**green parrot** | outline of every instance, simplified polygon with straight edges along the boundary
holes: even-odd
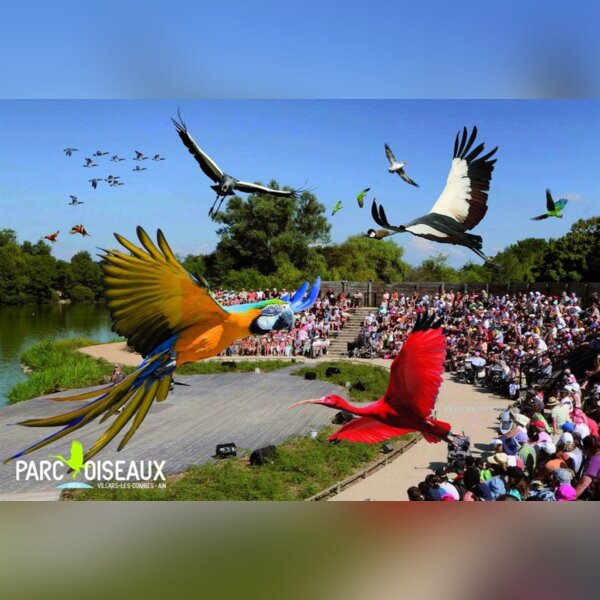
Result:
[[[358,203],[361,208],[364,206],[364,198],[370,190],[369,186],[360,192],[359,193],[356,198],[357,198]]]
[[[543,214],[530,219],[538,221],[551,217],[563,218],[564,214],[561,214],[568,202],[568,199],[560,199],[554,203],[551,193],[548,188],[546,191],[547,213]]]
[[[334,216],[342,207],[342,202],[341,200],[337,202],[333,208],[332,212],[332,216]]]

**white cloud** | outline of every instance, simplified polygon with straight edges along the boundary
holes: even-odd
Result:
[[[577,193],[572,192],[565,195],[564,194],[564,198],[570,201],[579,203],[588,204],[592,201],[591,200],[582,196],[581,195]]]

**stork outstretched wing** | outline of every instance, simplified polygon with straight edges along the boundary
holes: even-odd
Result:
[[[496,159],[490,160],[498,148],[496,147],[487,154],[480,156],[484,149],[483,142],[471,150],[477,135],[477,127],[474,127],[467,141],[467,130],[465,126],[459,141],[460,131],[456,136],[454,146],[453,158],[446,185],[430,212],[448,216],[460,223],[466,231],[475,227],[483,218],[487,211],[487,201],[492,173]]]
[[[181,140],[190,153],[198,163],[202,171],[211,179],[215,182],[219,182],[223,177],[224,173],[211,157],[200,148],[189,133],[180,113],[178,110],[179,121],[171,119]]]

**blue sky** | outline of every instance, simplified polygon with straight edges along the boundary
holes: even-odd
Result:
[[[120,97],[204,98],[208,97],[397,98],[574,97],[599,96],[599,76],[594,64],[600,54],[600,39],[597,33],[600,4],[589,0],[521,0],[517,2],[483,2],[479,0],[430,0],[412,3],[383,0],[344,3],[309,0],[293,3],[269,0],[214,2],[149,2],[140,0],[91,2],[64,0],[60,2],[3,2],[0,11],[0,98],[111,98]]]
[[[82,248],[94,253],[96,247],[116,247],[112,231],[132,238],[138,223],[150,231],[161,227],[177,253],[206,253],[213,249],[218,239],[207,213],[214,197],[210,184],[181,143],[169,118],[180,107],[191,134],[224,170],[240,178],[265,183],[276,178],[281,185],[302,186],[306,180],[329,211],[339,199],[345,207],[331,219],[332,237],[337,243],[372,226],[368,203],[361,211],[355,200],[356,193],[367,185],[384,205],[392,223],[402,223],[428,212],[445,185],[456,131],[464,125],[477,125],[486,148],[499,147],[491,188],[488,214],[474,232],[484,237],[484,250],[488,255],[525,236],[556,237],[566,232],[575,220],[600,214],[600,103],[596,101],[368,101],[174,101],[0,101],[0,226],[16,229],[20,240],[35,240],[60,228],[61,235],[53,250],[56,257],[67,258]],[[405,258],[415,264],[439,249],[449,254],[454,266],[478,258],[467,249],[433,244],[406,234],[395,238],[406,250]],[[571,197],[564,219],[535,223],[528,219],[545,211],[544,189],[549,186],[556,197]],[[409,161],[408,173],[422,186],[415,189],[388,172],[383,143],[390,143],[398,159]],[[97,159],[99,167],[83,169],[84,158],[99,149],[112,152],[129,159],[117,165],[108,161],[109,156]],[[133,150],[166,156],[165,162],[144,161],[147,171],[133,174]],[[119,174],[126,185],[119,188],[100,187],[92,191],[88,178]],[[71,226],[81,222],[94,237],[85,239],[67,234]],[[77,207],[68,206],[70,193],[78,196],[86,203]],[[61,150],[69,145],[81,149],[68,159]]]

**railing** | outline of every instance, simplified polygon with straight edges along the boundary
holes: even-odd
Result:
[[[490,295],[512,294],[520,292],[539,291],[546,295],[560,295],[564,290],[567,294],[576,293],[582,300],[582,307],[587,307],[591,302],[593,292],[600,294],[600,282],[548,282],[526,283],[463,283],[441,282],[395,282],[391,283],[379,282],[323,281],[320,289],[325,290],[331,288],[334,293],[338,294],[342,292],[350,296],[359,289],[363,294],[364,298],[363,302],[364,306],[378,306],[385,291],[391,292],[396,289],[399,294],[411,295],[413,292],[433,294],[451,290],[455,292],[460,291],[461,293],[486,291]]]
[[[357,481],[365,478],[369,475],[385,466],[417,443],[423,437],[419,434],[415,434],[411,439],[401,442],[394,450],[377,461],[371,464],[357,473],[319,492],[305,501],[316,501],[325,500],[340,493],[345,489]]]

